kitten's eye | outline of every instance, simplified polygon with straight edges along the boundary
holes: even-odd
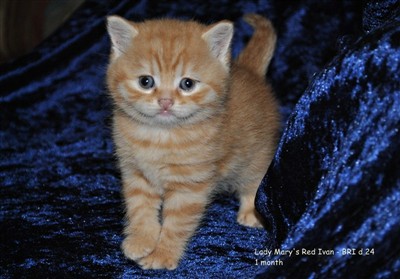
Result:
[[[154,87],[155,83],[153,77],[149,76],[140,76],[139,79],[139,85],[144,89],[150,89]]]
[[[183,78],[180,83],[179,87],[183,90],[188,92],[193,90],[196,84],[196,81],[193,80],[189,78]]]

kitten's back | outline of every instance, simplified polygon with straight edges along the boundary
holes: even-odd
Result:
[[[239,187],[250,183],[255,180],[257,185],[261,180],[272,159],[278,138],[280,123],[280,115],[278,109],[278,104],[274,96],[272,88],[265,80],[265,75],[275,49],[276,35],[270,21],[258,15],[248,14],[244,19],[254,27],[254,33],[251,39],[236,61],[233,62],[231,73],[231,89],[229,95],[227,114],[228,123],[225,128],[225,146],[230,146],[226,159],[223,163],[222,172],[228,179],[227,183]]]

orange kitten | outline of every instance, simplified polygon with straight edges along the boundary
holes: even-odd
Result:
[[[270,87],[264,80],[266,71],[274,51],[276,36],[270,22],[259,15],[248,15],[244,18],[256,29],[248,45],[231,68],[230,45],[233,33],[233,24],[227,20],[208,26],[191,21],[165,20],[156,20],[134,23],[115,16],[108,17],[108,30],[112,43],[112,50],[107,77],[108,88],[115,104],[113,120],[113,134],[122,175],[127,221],[122,249],[125,255],[146,269],[175,269],[184,252],[187,242],[194,233],[214,192],[226,184],[238,193],[240,201],[240,207],[237,219],[240,224],[257,227],[261,226],[255,212],[254,201],[257,188],[269,165],[275,150],[279,127],[278,108]]]

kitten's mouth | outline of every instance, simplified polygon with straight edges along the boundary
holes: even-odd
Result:
[[[182,115],[176,112],[168,110],[162,110],[155,116],[159,116],[157,118],[167,122],[184,122],[188,120],[193,117],[196,113],[197,112],[193,112],[189,114]]]
[[[166,117],[173,117],[182,120],[187,119],[191,117],[196,113],[194,112],[187,115],[181,115],[178,113],[174,111],[170,110],[160,110],[157,114],[157,116]]]
[[[158,115],[165,116],[174,116],[174,115],[171,111],[167,110],[161,110],[158,114]]]
[[[172,110],[162,110],[162,109],[158,111],[154,114],[148,114],[141,111],[137,109],[135,109],[138,115],[142,117],[142,119],[147,119],[150,121],[154,121],[154,120],[161,123],[168,124],[178,123],[186,121],[196,115],[196,111],[189,114],[184,114],[176,112]]]
[[[171,118],[175,117],[178,118],[174,113],[168,110],[161,110],[157,112],[154,114],[148,114],[136,109],[137,114],[144,118],[150,119],[155,118]]]

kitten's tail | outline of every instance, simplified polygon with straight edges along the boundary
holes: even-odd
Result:
[[[270,62],[274,52],[277,37],[275,31],[271,22],[267,19],[259,15],[255,14],[246,14],[243,19],[248,23],[254,28],[254,32],[252,37],[245,48],[240,54],[237,60],[237,63],[247,68],[264,77],[267,71]]]

